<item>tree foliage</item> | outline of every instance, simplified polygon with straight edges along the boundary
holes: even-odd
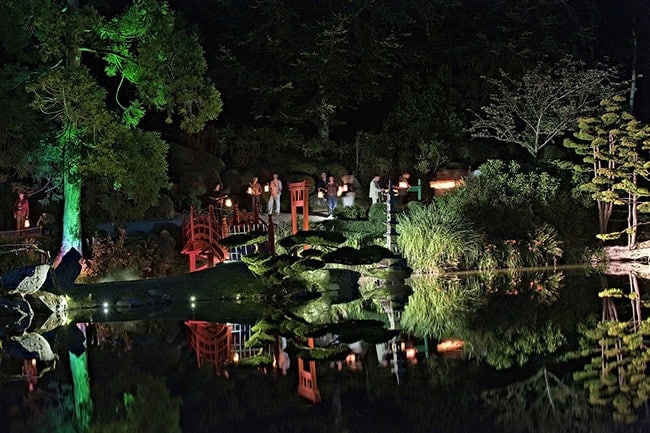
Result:
[[[186,32],[166,4],[150,0],[137,0],[120,10],[106,10],[104,15],[91,4],[68,3],[64,8],[52,0],[32,0],[28,2],[10,2],[10,7],[20,11],[21,23],[31,36],[42,61],[42,67],[34,71],[26,89],[33,97],[32,107],[44,115],[54,127],[51,133],[40,141],[38,150],[31,154],[34,178],[53,182],[63,194],[64,202],[62,254],[72,247],[81,250],[81,212],[82,186],[90,179],[101,198],[93,202],[104,207],[110,216],[121,218],[138,218],[157,201],[159,190],[167,185],[166,160],[167,145],[158,134],[137,129],[143,117],[150,110],[165,110],[167,124],[180,119],[180,128],[194,132],[200,130],[206,121],[216,118],[221,109],[219,93],[204,76],[207,66],[196,37]],[[99,65],[103,65],[105,77],[100,79]]]
[[[500,78],[487,80],[496,88],[489,104],[482,107],[481,113],[477,113],[470,130],[474,138],[487,138],[519,145],[536,158],[542,148],[562,138],[579,117],[592,113],[602,99],[613,95],[616,91],[616,70],[602,67],[587,69],[579,62],[567,58],[553,65],[541,64],[527,71],[518,79],[503,71]]]
[[[647,181],[650,177],[648,152],[650,148],[650,125],[643,125],[630,113],[624,107],[625,97],[617,96],[600,102],[601,110],[597,115],[579,118],[578,128],[572,139],[566,139],[564,144],[582,158],[581,163],[575,165],[575,170],[589,174],[589,180],[580,186],[581,190],[588,192],[598,204],[600,227],[600,237],[604,239],[617,238],[623,233],[627,234],[627,246],[632,248],[636,243],[639,221],[638,212],[650,212],[650,193],[642,180]],[[608,233],[609,221],[615,206],[627,206],[627,223],[625,229],[619,232]]]

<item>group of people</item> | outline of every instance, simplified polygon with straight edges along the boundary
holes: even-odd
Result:
[[[354,175],[344,175],[341,180],[341,182],[337,182],[334,176],[323,172],[317,182],[317,190],[319,197],[324,198],[327,204],[328,217],[332,217],[334,210],[338,204],[338,200],[339,196],[342,196],[344,207],[350,207],[354,204],[355,192],[355,186],[356,180]]]
[[[274,173],[271,180],[268,185],[269,199],[267,203],[267,212],[269,215],[274,214],[278,215],[280,212],[280,200],[283,187],[282,181],[279,178],[277,173]],[[258,177],[254,177],[250,183],[247,191],[251,196],[251,208],[254,210],[261,210],[261,202],[260,198],[262,194],[262,187],[259,181]]]
[[[275,213],[276,215],[280,213],[280,199],[283,186],[278,174],[274,173],[271,181],[265,186],[265,190],[271,194],[267,204],[267,210],[269,214]],[[258,177],[253,177],[245,192],[251,196],[251,210],[261,211],[262,207],[261,202],[261,197],[263,190]],[[217,182],[209,195],[209,199],[221,208],[228,207],[226,200],[229,198],[227,191],[223,187],[222,182]]]
[[[353,207],[355,196],[355,186],[359,184],[353,174],[343,175],[340,182],[332,175],[322,172],[316,183],[316,191],[319,198],[324,199],[327,206],[328,217],[331,217],[339,202],[340,196],[344,207]],[[277,173],[274,173],[270,182],[263,187],[260,183],[258,177],[253,177],[247,188],[246,192],[251,196],[251,209],[261,211],[262,209],[261,196],[263,192],[269,192],[269,198],[265,208],[269,215],[273,214],[278,215],[280,211],[281,196],[283,189],[283,184]],[[373,204],[383,201],[383,196],[386,190],[380,185],[381,177],[377,175],[371,180],[369,188],[369,197]],[[408,188],[409,173],[403,173],[398,180],[397,194],[402,201],[406,195]],[[219,200],[225,197],[221,184],[217,183],[211,196],[212,200]]]
[[[410,187],[410,173],[404,173],[399,176],[397,184],[394,188],[401,204],[404,205],[406,201],[408,191]],[[373,204],[383,201],[384,197],[382,195],[386,193],[386,189],[381,187],[380,183],[381,177],[376,175],[370,182],[369,193],[369,198],[371,199]]]

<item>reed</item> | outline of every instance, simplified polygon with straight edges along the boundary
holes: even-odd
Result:
[[[409,206],[408,213],[400,214],[398,218],[397,230],[398,234],[397,242],[400,252],[407,260],[410,266],[415,272],[424,273],[438,272],[443,269],[451,269],[470,268],[476,264],[483,250],[481,238],[471,225],[459,215],[445,207],[439,207],[434,204],[427,205],[415,205]]]

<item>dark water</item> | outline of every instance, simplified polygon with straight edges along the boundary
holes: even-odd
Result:
[[[290,362],[285,372],[270,365],[246,366],[247,350],[230,345],[226,363],[199,362],[190,342],[191,330],[184,319],[158,319],[143,311],[139,320],[108,311],[83,324],[71,323],[43,334],[58,357],[56,364],[39,360],[35,363],[39,377],[30,381],[24,372],[31,362],[21,359],[5,338],[0,368],[0,432],[115,432],[506,432],[649,432],[647,405],[650,381],[645,372],[649,355],[644,343],[646,336],[643,281],[634,289],[631,278],[588,275],[583,271],[539,272],[518,274],[411,280],[414,291],[404,311],[394,311],[394,319],[403,329],[398,338],[406,347],[417,347],[417,357],[409,361],[406,351],[387,357],[378,355],[376,344],[363,343],[350,346],[359,353],[346,352],[334,359],[313,362],[320,403],[299,395],[298,355],[305,355],[308,341],[287,329],[284,337],[268,342],[269,356],[279,349]],[[381,319],[389,329],[390,319],[380,304],[369,302],[333,308],[339,319]],[[230,329],[233,344],[256,323],[235,323],[230,316],[228,323],[211,325],[214,332]],[[347,347],[336,336],[327,334],[315,340],[316,346]],[[464,349],[446,352],[437,343],[446,340],[463,341]],[[620,287],[622,296],[601,298],[598,292]],[[75,408],[75,401],[85,396],[92,404]],[[260,316],[269,317],[268,305],[259,305]],[[617,332],[601,330],[619,323]],[[82,387],[85,372],[89,391]],[[397,358],[397,372],[390,364]],[[233,358],[236,351],[241,357],[236,363]]]

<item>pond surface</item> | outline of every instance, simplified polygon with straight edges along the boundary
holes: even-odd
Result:
[[[230,316],[224,323],[191,322],[192,317],[158,319],[143,310],[137,319],[106,310],[91,321],[58,327],[44,335],[58,356],[56,363],[24,360],[8,340],[4,340],[0,369],[0,432],[117,432],[431,432],[650,432],[647,401],[650,385],[645,369],[650,356],[645,346],[648,330],[644,320],[644,282],[628,277],[588,276],[584,270],[541,271],[487,276],[452,276],[442,279],[414,277],[409,282],[414,291],[403,311],[387,303],[340,310],[339,317],[382,320],[388,329],[392,321],[402,330],[393,353],[384,351],[392,346],[366,342],[350,344],[331,334],[312,340],[317,347],[340,348],[337,358],[309,361],[309,340],[288,332],[262,344],[262,349],[247,349],[239,344],[260,330],[249,318],[239,323]],[[247,366],[246,360],[261,351],[276,359],[276,367],[268,363]],[[269,317],[269,305],[259,305],[260,316]],[[610,297],[598,297],[602,290],[615,288]],[[306,376],[315,387],[303,386]]]

